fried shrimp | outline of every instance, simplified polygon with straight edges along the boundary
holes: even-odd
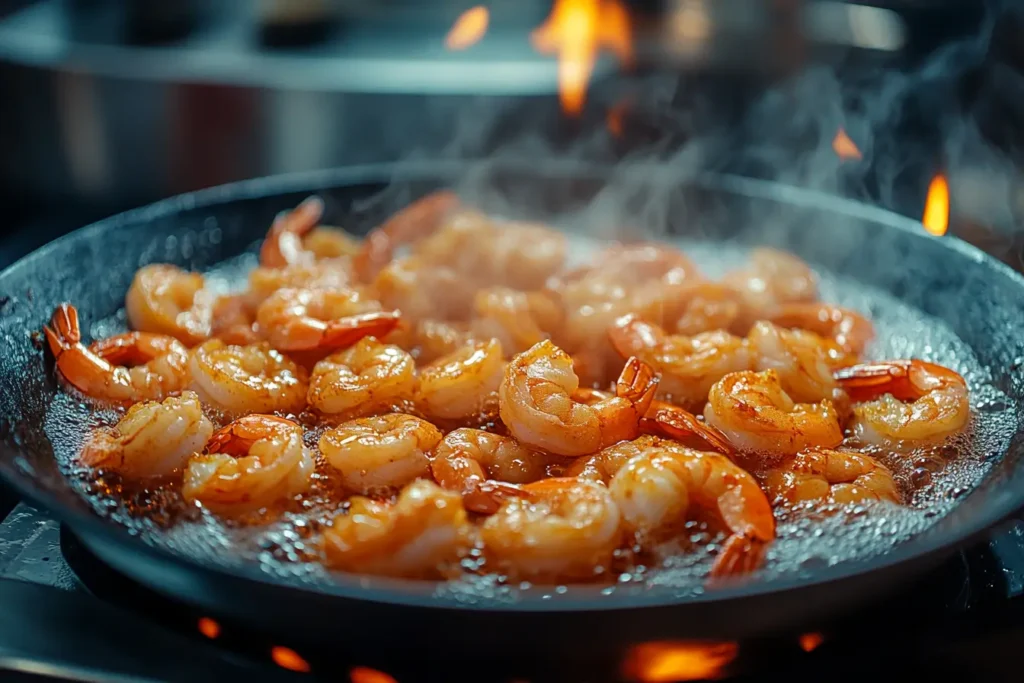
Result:
[[[306,405],[307,375],[305,370],[265,343],[246,346],[231,346],[219,340],[210,340],[193,350],[188,365],[191,387],[205,403],[225,412],[237,415],[252,412],[274,412],[293,414],[301,412]]]
[[[523,292],[501,287],[479,290],[474,300],[474,312],[476,316],[471,326],[475,336],[480,339],[494,338],[499,340],[503,348],[510,354],[519,353],[544,340],[550,338],[560,329],[562,318],[561,306],[550,296],[543,292]]]
[[[727,274],[723,281],[727,285],[734,288],[742,294],[750,311],[763,313],[772,311],[782,304],[812,301],[816,300],[818,278],[809,265],[794,255],[770,248],[756,248],[750,253],[750,264],[746,269]]]
[[[834,448],[844,440],[837,412],[831,401],[826,399],[814,404],[796,403],[783,388],[778,373],[772,370],[761,372],[738,372],[727,375],[712,387],[704,413],[707,424],[718,429],[739,449],[777,455],[793,455],[802,450],[813,447]]]
[[[281,289],[270,296],[258,309],[257,320],[260,331],[274,347],[284,351],[325,350],[348,347],[366,336],[382,337],[395,328],[399,320],[398,312],[382,312],[376,302],[365,299],[354,290],[334,291],[315,289]]]
[[[371,337],[362,339],[350,348],[327,357],[314,365],[307,396],[309,405],[322,414],[341,419],[348,419],[386,410],[402,403],[412,391],[416,383],[414,360],[408,353],[396,346],[382,343]]]
[[[763,480],[767,491],[777,502],[794,504],[812,501],[821,501],[827,504],[851,504],[869,501],[886,501],[897,504],[901,502],[900,494],[891,471],[875,459],[860,453],[822,449],[810,449],[801,452],[781,466],[768,471]]]
[[[487,518],[479,530],[488,566],[509,576],[540,581],[562,579],[585,579],[599,577],[608,572],[613,553],[621,538],[619,508],[604,485],[573,478],[552,478],[524,485],[522,489],[526,497],[508,499],[496,513]]]
[[[649,365],[660,374],[659,397],[687,406],[700,406],[706,399],[712,385],[729,373],[752,369],[754,359],[749,346],[744,339],[719,331],[702,333],[693,337],[668,335],[658,326],[645,322],[633,314],[618,319],[608,330],[612,344],[623,358],[635,356]]]
[[[579,387],[579,381],[573,370],[572,359],[550,341],[543,341],[512,359],[507,368],[499,388],[499,406],[501,419],[515,438],[529,447],[564,456],[576,456],[594,452],[619,441],[635,438],[639,433],[639,423],[649,407],[657,389],[657,379],[650,367],[631,358],[620,377],[617,396],[590,405],[574,401],[573,395]]]
[[[296,209],[278,214],[260,248],[260,264],[265,267],[276,268],[299,265],[308,265],[320,259],[352,258],[359,253],[361,246],[358,240],[338,229],[318,227],[323,214],[324,206],[320,198],[315,196],[305,199]]]
[[[835,373],[836,379],[855,401],[864,401],[854,406],[853,434],[861,441],[871,444],[891,444],[905,442],[912,444],[935,443],[961,431],[966,425],[970,417],[967,385],[963,377],[951,369],[936,364],[918,360],[895,360],[858,365],[841,369]]]
[[[189,347],[197,344],[210,337],[213,298],[204,288],[204,279],[201,274],[189,272],[170,264],[152,264],[140,268],[136,273],[125,297],[125,304],[129,325],[135,330],[174,337]]]
[[[162,402],[148,401],[132,405],[114,428],[106,428],[95,431],[86,443],[80,455],[81,462],[87,466],[114,469],[127,479],[139,480],[169,475],[183,468],[190,456],[203,449],[213,432],[213,425],[204,415],[198,397],[192,392],[185,391],[180,397],[169,397]]]
[[[791,303],[782,305],[771,317],[771,321],[777,325],[789,328],[797,328],[809,331],[832,340],[846,353],[855,356],[861,354],[874,335],[874,327],[870,320],[855,311],[817,302]]]
[[[750,474],[720,454],[697,451],[659,440],[645,440],[638,444],[623,444],[617,447],[632,455],[615,472],[607,485],[621,512],[625,528],[643,542],[671,536],[681,531],[691,507],[711,512],[721,520],[731,535],[711,572],[716,576],[745,573],[757,568],[763,559],[764,546],[775,537],[774,517],[768,500],[756,481]]]
[[[432,482],[420,480],[406,486],[392,505],[362,497],[352,498],[348,511],[336,516],[323,535],[323,547],[327,565],[339,570],[389,576],[419,578],[442,578],[459,572],[458,562],[469,550],[471,543],[471,530],[459,495],[442,489]]]
[[[239,419],[214,433],[207,444],[207,452],[193,456],[187,464],[182,492],[186,500],[198,503],[216,513],[227,516],[237,516],[284,502],[310,488],[315,465],[310,451],[304,446],[302,428],[294,422],[276,416],[253,414]]]
[[[416,322],[429,319],[446,321],[465,319],[471,311],[474,292],[455,271],[446,267],[429,265],[414,255],[391,262],[380,270],[373,282],[372,289],[385,307],[400,310],[404,319]]]
[[[429,476],[430,463],[427,453],[431,452],[441,440],[442,434],[433,424],[414,416],[394,413],[348,421],[323,433],[319,441],[320,452],[331,466],[339,472],[345,486],[350,490],[367,495],[399,488],[418,478]]]
[[[523,492],[514,484],[523,484],[543,479],[549,459],[543,454],[526,448],[511,438],[475,429],[461,428],[448,433],[434,450],[430,468],[436,482],[447,489],[461,493],[465,507],[475,512],[487,514],[494,513],[507,497],[523,497]]]
[[[448,420],[474,418],[497,408],[497,393],[505,368],[501,343],[496,338],[486,342],[471,342],[460,349],[420,369],[415,395],[415,404],[422,413],[431,419]]]
[[[774,370],[778,374],[784,388],[795,402],[816,402],[826,398],[832,400],[842,414],[848,414],[848,398],[833,376],[833,370],[844,364],[845,354],[833,342],[814,333],[798,329],[788,330],[764,321],[755,324],[748,335],[748,341],[755,358],[755,370]]]
[[[392,262],[395,252],[399,246],[421,239],[435,232],[449,216],[457,210],[460,204],[458,197],[450,191],[439,191],[420,198],[397,213],[384,223],[370,232],[364,240],[362,249],[355,258],[355,268],[363,282],[371,282],[383,267]]]
[[[282,289],[306,289],[336,291],[347,291],[352,289],[352,277],[349,272],[348,261],[341,259],[325,259],[310,263],[304,263],[278,268],[256,267],[249,275],[246,296],[247,304],[255,311],[269,296]]]
[[[98,400],[125,403],[143,400],[158,400],[184,389],[187,382],[188,351],[179,341],[171,337],[140,332],[133,332],[97,341],[87,348],[81,341],[81,332],[77,310],[73,305],[66,303],[59,306],[44,331],[59,372],[65,380],[85,395]]]

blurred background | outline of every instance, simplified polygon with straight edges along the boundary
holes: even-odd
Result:
[[[3,217],[2,265],[62,233],[117,211],[175,194],[244,178],[345,165],[417,158],[576,157],[587,163],[654,161],[693,169],[744,173],[844,194],[922,219],[932,197],[932,230],[951,230],[1019,267],[1018,217],[1024,209],[1017,138],[1024,132],[1021,27],[1013,4],[968,0],[508,0],[480,4],[464,0],[0,0],[0,207]]]

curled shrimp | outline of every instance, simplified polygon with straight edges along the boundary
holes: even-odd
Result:
[[[414,321],[408,320],[404,313],[399,325],[384,339],[389,343],[394,344],[407,351],[421,364],[431,363],[444,356],[454,353],[472,341],[473,336],[465,324],[429,319]]]
[[[228,344],[241,345],[253,344],[260,341],[255,324],[255,309],[245,294],[232,294],[218,297],[213,306],[210,336],[221,340]]]
[[[646,317],[663,320],[667,329],[674,329],[675,334],[693,337],[701,333],[720,330],[737,334],[744,334],[748,325],[749,314],[743,296],[734,288],[724,284],[704,281],[685,281],[664,286],[647,293],[636,302],[635,310],[643,311]]]
[[[432,482],[420,480],[406,486],[392,505],[358,496],[351,499],[349,509],[337,515],[323,534],[323,548],[327,564],[335,569],[370,574],[414,578],[440,578],[459,573],[459,560],[470,550],[471,530],[459,495],[442,489]]]
[[[98,430],[91,435],[80,455],[81,462],[88,466],[114,469],[127,478],[138,480],[169,475],[183,468],[191,455],[203,449],[213,432],[213,425],[202,412],[202,407],[196,394],[186,391],[179,397],[168,397],[161,402],[149,401],[133,404],[113,428]]]
[[[506,498],[525,495],[515,484],[525,484],[545,478],[548,459],[545,455],[522,446],[512,438],[474,429],[459,428],[444,437],[434,450],[430,468],[436,482],[447,489],[461,493],[466,509],[485,514],[494,513]]]
[[[831,401],[827,399],[817,403],[796,403],[783,388],[779,375],[773,369],[762,372],[738,372],[727,375],[712,387],[704,413],[707,424],[720,430],[733,445],[743,450],[762,452],[775,455],[793,455],[804,449],[813,447],[834,448],[844,440],[837,412]]]
[[[173,337],[137,332],[128,333],[97,341],[87,348],[81,341],[81,333],[77,309],[67,302],[58,307],[44,330],[50,349],[56,360],[56,367],[63,378],[82,393],[95,399],[117,402],[133,402],[143,400],[158,400],[184,389],[187,382],[188,350]]]
[[[797,402],[816,402],[828,397],[844,416],[848,411],[848,398],[833,376],[833,371],[844,363],[846,356],[834,343],[814,333],[798,329],[785,329],[762,320],[754,325],[747,338],[750,347],[755,355],[755,370],[773,370],[777,372],[787,393]]]
[[[315,463],[309,449],[304,446],[302,428],[291,420],[269,415],[254,414],[240,418],[214,433],[207,444],[206,453],[193,456],[189,461],[185,473],[182,492],[186,500],[199,503],[218,514],[234,516],[251,512],[283,502],[310,489]]]
[[[871,321],[856,311],[816,302],[805,302],[801,303],[788,303],[780,306],[770,319],[774,324],[784,327],[806,330],[833,340],[841,350],[852,356],[856,356],[863,352],[865,348],[874,336],[874,327]]]
[[[268,297],[281,289],[309,289],[333,291],[338,290],[346,291],[352,289],[352,279],[346,261],[337,259],[325,259],[310,263],[301,263],[280,268],[258,267],[250,271],[248,279],[248,289],[245,296],[247,302],[254,312]]]
[[[542,341],[529,350],[514,357],[507,367],[499,389],[499,408],[501,419],[515,438],[529,447],[564,456],[576,456],[594,452],[613,443],[634,438],[639,434],[639,422],[649,407],[657,389],[657,378],[649,367],[635,359],[628,361],[620,378],[618,396],[589,405],[575,401],[573,395],[579,387],[579,381],[573,370],[572,359],[550,341]]]
[[[697,451],[657,437],[642,437],[634,441],[615,445],[575,465],[570,471],[578,471],[580,476],[598,478],[606,483],[621,512],[624,528],[642,543],[659,540],[679,533],[692,507],[712,512],[722,521],[733,537],[725,543],[726,551],[718,557],[712,572],[715,576],[743,573],[755,569],[761,562],[765,545],[775,538],[775,524],[770,504],[757,482],[750,474],[720,454]]]
[[[389,491],[403,486],[418,478],[429,476],[430,463],[427,453],[431,452],[442,438],[441,432],[432,424],[411,415],[393,413],[348,421],[323,433],[319,441],[320,452],[331,466],[339,472],[345,486],[350,490],[367,495],[382,491]]]
[[[142,267],[136,272],[125,298],[125,306],[129,324],[135,330],[174,337],[190,347],[210,337],[212,298],[204,289],[204,279],[201,274],[189,272],[170,264],[153,264]]]
[[[399,246],[432,234],[460,205],[457,195],[449,191],[438,191],[421,198],[410,204],[368,234],[359,253],[355,258],[355,267],[363,282],[372,281],[379,271],[392,261],[396,250]]]
[[[321,350],[344,348],[367,336],[383,337],[398,324],[399,313],[379,311],[376,302],[365,300],[356,291],[333,291],[318,289],[281,289],[270,296],[258,309],[257,320],[260,331],[274,347],[284,351]]]
[[[433,419],[450,420],[471,418],[482,415],[497,406],[497,391],[505,369],[501,344],[496,338],[486,342],[471,342],[460,349],[420,369],[415,395],[415,404],[422,413]]]
[[[854,406],[853,434],[861,441],[873,444],[891,444],[895,442],[934,443],[962,430],[968,422],[970,415],[967,386],[963,377],[951,369],[936,364],[918,360],[894,360],[852,366],[838,370],[834,376],[854,401],[863,401]]]
[[[472,307],[474,291],[455,271],[447,267],[430,265],[414,255],[393,261],[380,270],[373,282],[373,291],[385,307],[401,310],[403,318],[411,321],[432,320],[457,320],[466,318]]]
[[[331,355],[314,365],[307,396],[309,405],[322,414],[343,419],[348,419],[388,409],[402,402],[412,391],[416,383],[414,360],[408,353],[396,346],[382,343],[368,336],[346,350]]]
[[[496,513],[487,518],[480,529],[480,538],[488,565],[512,577],[537,580],[594,578],[607,573],[615,549],[621,538],[619,509],[606,487],[596,483],[569,477],[547,479],[522,486],[525,497],[509,498]]]
[[[780,305],[788,303],[814,301],[817,296],[818,278],[809,265],[794,255],[779,250],[768,248],[753,249],[750,255],[750,265],[746,269],[727,274],[723,282],[741,292],[749,309],[753,312],[772,312]]]
[[[478,290],[474,300],[474,312],[476,316],[472,323],[472,331],[480,339],[497,338],[501,343],[503,348],[511,354],[522,352],[539,342],[552,337],[560,328],[562,317],[562,308],[552,297],[541,291],[523,292],[502,287]]]
[[[245,346],[226,345],[222,340],[212,339],[193,349],[188,365],[191,387],[205,403],[225,412],[237,415],[252,412],[276,412],[291,414],[300,413],[306,405],[307,373],[304,369],[265,343]]]
[[[359,241],[340,230],[318,227],[324,211],[323,201],[317,196],[306,198],[296,209],[279,214],[274,221],[260,249],[260,265],[275,268],[304,264],[310,264],[319,259],[330,258],[352,257],[360,250]]]
[[[667,335],[659,326],[643,321],[632,314],[618,319],[607,331],[612,344],[623,358],[635,356],[649,365],[660,374],[659,395],[682,405],[698,406],[704,402],[712,385],[730,372],[749,370],[753,365],[753,355],[744,339],[719,331],[702,333],[693,337]]]
[[[851,504],[869,501],[885,501],[900,504],[900,494],[891,471],[875,459],[860,453],[822,449],[810,449],[801,452],[783,465],[768,471],[764,478],[764,485],[769,494],[778,501],[791,504],[813,501],[821,501],[832,504]]]

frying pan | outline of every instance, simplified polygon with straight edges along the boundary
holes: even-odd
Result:
[[[0,466],[3,478],[26,498],[52,511],[96,554],[120,572],[147,587],[215,615],[244,622],[284,640],[364,653],[400,650],[409,656],[447,651],[483,655],[550,658],[580,647],[591,653],[618,650],[624,643],[667,638],[744,638],[801,626],[856,601],[884,594],[938,562],[969,539],[1024,506],[1024,465],[1021,461],[1021,401],[1024,395],[1024,278],[958,239],[929,237],[917,223],[887,212],[817,193],[750,179],[710,175],[682,180],[666,168],[583,169],[575,164],[536,165],[496,163],[480,166],[452,162],[367,166],[249,181],[173,198],[81,229],[27,256],[0,275],[2,357],[0,361],[0,410],[5,424]],[[931,527],[882,555],[816,570],[807,577],[754,581],[683,595],[658,587],[617,590],[608,595],[586,588],[553,595],[548,591],[527,591],[514,599],[438,592],[436,584],[342,575],[332,585],[315,587],[270,576],[254,565],[220,567],[147,543],[96,514],[59,471],[42,425],[57,387],[51,362],[34,336],[60,301],[74,301],[86,322],[108,317],[119,309],[136,268],[151,262],[170,262],[200,270],[255,246],[276,214],[316,191],[328,202],[328,221],[362,233],[411,199],[441,187],[458,187],[483,209],[539,220],[562,214],[605,216],[614,202],[619,216],[646,216],[657,205],[665,234],[746,245],[765,244],[790,250],[819,268],[871,284],[949,325],[973,350],[993,381],[1015,404],[1016,436],[993,456],[991,470],[980,484]]]

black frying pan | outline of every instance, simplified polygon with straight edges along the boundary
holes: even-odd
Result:
[[[530,592],[513,601],[437,596],[433,584],[341,576],[333,586],[316,589],[271,578],[254,567],[217,568],[145,543],[97,515],[60,474],[41,426],[55,391],[52,362],[32,339],[60,301],[73,301],[87,322],[111,315],[120,307],[135,270],[147,262],[171,262],[199,270],[256,245],[277,212],[291,207],[314,191],[327,199],[330,221],[363,232],[415,197],[442,186],[469,187],[481,208],[538,219],[591,204],[600,208],[590,218],[601,221],[613,205],[620,216],[640,216],[653,205],[667,218],[666,231],[710,240],[772,245],[791,250],[816,266],[882,287],[906,302],[946,321],[974,351],[997,385],[1017,404],[1018,435],[1024,391],[1024,278],[960,240],[931,238],[914,222],[886,212],[823,195],[746,179],[707,175],[680,185],[668,170],[619,169],[609,195],[609,174],[577,167],[492,165],[482,169],[452,163],[350,168],[312,175],[256,180],[175,198],[86,227],[32,254],[0,275],[2,357],[0,361],[0,411],[5,421],[0,471],[12,486],[65,521],[98,556],[140,583],[217,615],[241,620],[285,640],[364,652],[400,649],[405,653],[472,652],[480,655],[555,656],[569,648],[597,652],[618,648],[623,642],[672,637],[741,638],[796,626],[896,586],[930,566],[975,535],[1024,506],[1024,468],[1019,437],[1007,445],[984,482],[935,525],[884,555],[816,571],[810,578],[757,581],[683,597],[666,590],[619,590],[608,596],[584,588],[549,598]]]

